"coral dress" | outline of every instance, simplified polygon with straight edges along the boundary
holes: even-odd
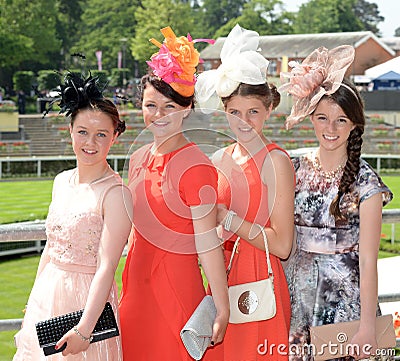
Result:
[[[294,160],[297,179],[295,194],[295,222],[297,233],[296,251],[289,261],[285,271],[287,276],[292,305],[292,315],[290,333],[292,360],[313,360],[312,356],[307,353],[304,345],[310,343],[309,327],[360,319],[361,310],[360,295],[359,241],[360,227],[359,209],[361,203],[376,194],[382,193],[383,206],[392,199],[392,193],[366,161],[362,160],[353,191],[345,195],[340,202],[341,211],[348,217],[345,221],[335,223],[334,217],[329,213],[329,206],[336,195],[343,171],[324,172],[320,167],[314,152]],[[381,313],[377,304],[377,314]]]
[[[151,144],[140,149],[132,155],[129,167],[129,187],[132,193],[134,205],[133,231],[133,244],[129,250],[122,278],[123,285],[120,306],[123,352],[125,361],[167,361],[192,360],[180,339],[180,331],[204,296],[205,292],[194,242],[193,226],[190,207],[202,204],[216,204],[217,172],[209,160],[196,145],[189,143],[181,148],[165,155],[155,156],[150,153]]]
[[[35,327],[36,322],[81,309],[85,306],[90,286],[96,270],[98,249],[103,226],[102,205],[104,197],[111,188],[116,186],[121,187],[122,181],[118,174],[111,175],[90,184],[73,185],[73,181],[76,169],[60,173],[54,180],[53,195],[46,221],[47,247],[50,260],[35,281],[28,302],[22,329],[17,333],[16,338],[17,352],[12,360],[17,361],[91,361],[95,360],[122,361],[122,351],[120,337],[116,337],[91,344],[86,351],[76,355],[70,355],[64,357],[59,353],[46,357],[39,345]],[[117,288],[114,281],[108,300],[111,304],[118,321],[118,301]]]
[[[227,331],[223,342],[208,350],[205,355],[204,360],[209,361],[224,361],[282,360],[287,359],[288,336],[290,323],[290,306],[288,289],[286,280],[279,257],[269,254],[274,274],[274,283],[276,303],[276,315],[269,320],[239,324],[228,324]],[[233,210],[243,219],[266,227],[270,225],[268,208],[268,187],[262,183],[260,176],[262,165],[268,152],[276,150],[284,151],[275,144],[269,144],[242,165],[237,165],[232,158],[232,153],[235,145],[228,146],[225,151],[217,167],[219,172],[218,189],[219,203],[225,204],[228,208]],[[253,246],[248,242],[241,239],[237,255],[235,255],[228,281],[228,286],[264,279],[268,277],[265,251]],[[224,239],[229,238],[225,243],[225,253],[226,265],[228,265],[231,254],[233,244],[237,236],[231,233],[224,233]],[[281,349],[281,353],[276,350],[279,344]]]

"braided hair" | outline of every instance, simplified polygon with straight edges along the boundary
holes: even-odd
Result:
[[[347,143],[347,159],[342,177],[341,177],[338,189],[338,193],[330,205],[330,213],[334,216],[337,221],[346,219],[345,217],[341,212],[339,205],[341,199],[344,194],[348,193],[352,190],[355,181],[360,169],[361,150],[363,141],[362,136],[364,132],[365,122],[364,105],[359,93],[353,84],[349,80],[344,79],[342,84],[336,92],[326,97],[332,100],[341,107],[347,116],[355,126],[353,130],[350,133]]]

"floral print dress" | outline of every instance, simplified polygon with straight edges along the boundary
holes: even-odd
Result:
[[[310,343],[308,327],[360,319],[359,256],[359,234],[360,228],[359,209],[360,203],[380,192],[384,206],[392,199],[392,193],[366,161],[361,160],[360,169],[353,190],[342,198],[340,205],[341,210],[347,217],[345,221],[336,222],[329,211],[330,204],[336,195],[343,169],[339,167],[336,171],[326,172],[321,169],[315,152],[293,160],[297,180],[295,192],[295,222],[297,234],[296,250],[287,265],[285,272],[287,276],[292,308],[292,315],[289,342],[293,353],[299,351],[298,355],[291,355],[292,360],[311,360],[311,356],[305,354],[301,346]],[[376,314],[380,313],[378,304]]]

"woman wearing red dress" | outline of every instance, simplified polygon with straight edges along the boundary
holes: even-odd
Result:
[[[288,257],[291,249],[293,236],[294,180],[294,171],[289,157],[284,151],[265,137],[262,132],[264,123],[269,117],[272,110],[279,104],[280,96],[275,86],[271,86],[267,83],[266,76],[268,61],[256,51],[258,47],[258,33],[240,28],[237,24],[228,36],[221,51],[221,64],[218,69],[207,71],[199,75],[196,85],[197,100],[201,107],[210,108],[210,104],[216,104],[217,96],[221,99],[231,129],[238,141],[214,154],[213,161],[218,170],[218,222],[224,229],[226,263],[228,264],[235,240],[240,237],[238,251],[235,253],[228,281],[228,286],[261,280],[268,277],[264,238],[259,226],[264,228],[267,238],[274,277],[274,289],[276,301],[276,315],[270,319],[237,324],[229,323],[224,340],[206,353],[204,360],[223,361],[283,360],[288,359],[288,336],[290,324],[290,302],[287,284],[280,259]]]
[[[154,142],[141,148],[132,154],[129,166],[129,184],[135,209],[129,250],[123,275],[122,294],[120,304],[122,341],[124,360],[147,361],[164,360],[169,361],[192,360],[180,339],[180,331],[205,295],[205,290],[199,266],[199,260],[211,287],[217,312],[213,327],[212,343],[217,344],[223,340],[229,316],[229,309],[226,276],[223,257],[216,231],[217,172],[211,162],[196,145],[188,141],[182,133],[182,122],[192,111],[195,79],[194,74],[200,56],[194,48],[190,36],[177,38],[168,26],[161,31],[165,37],[163,45],[152,40],[161,49],[148,63],[153,71],[142,78],[140,88],[144,123],[153,134]]]

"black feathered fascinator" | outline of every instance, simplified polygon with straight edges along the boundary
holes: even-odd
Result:
[[[64,82],[58,88],[58,96],[51,101],[44,114],[45,115],[50,111],[55,103],[58,103],[60,109],[59,114],[65,113],[67,117],[79,109],[86,108],[93,101],[104,99],[103,93],[104,89],[100,86],[98,77],[93,77],[90,72],[88,77],[86,78],[81,74],[68,71],[64,76]]]

